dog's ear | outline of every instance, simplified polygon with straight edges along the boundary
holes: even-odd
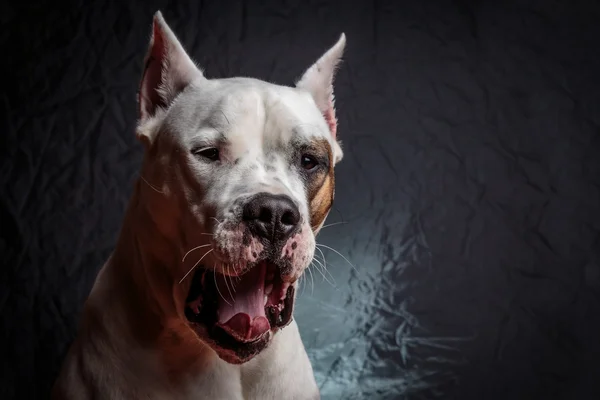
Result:
[[[197,67],[188,55],[179,41],[164,19],[161,12],[157,11],[154,16],[153,21],[152,33],[147,54],[144,61],[144,69],[138,92],[139,119],[142,124],[155,115],[159,109],[166,109],[180,92],[193,81],[203,77],[201,70]]]
[[[343,32],[336,44],[327,51],[310,67],[306,70],[300,80],[296,83],[296,87],[308,91],[312,96],[317,106],[320,110],[328,124],[334,139],[336,139],[337,127],[337,121],[335,113],[333,83],[337,69],[342,57],[346,43],[346,38]]]

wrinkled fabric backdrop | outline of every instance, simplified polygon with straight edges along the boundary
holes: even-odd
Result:
[[[80,310],[96,275],[114,245],[143,153],[134,136],[137,85],[150,33],[152,15],[158,8],[208,77],[250,76],[288,85],[345,31],[349,45],[336,81],[339,132],[346,154],[338,168],[336,204],[319,239],[329,271],[324,276],[314,266],[297,305],[296,316],[324,399],[600,399],[600,91],[600,12],[592,1],[300,1],[97,1],[83,2],[3,3],[0,10],[2,55],[0,204],[2,261],[0,297],[1,399],[46,398],[66,351],[75,334]]]

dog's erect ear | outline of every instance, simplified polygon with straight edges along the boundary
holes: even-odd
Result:
[[[138,93],[139,119],[141,123],[154,116],[159,108],[166,109],[181,91],[194,80],[203,76],[201,72],[187,54],[175,35],[165,21],[160,11],[154,14],[152,34],[144,64],[145,65]]]
[[[329,126],[332,135],[336,140],[337,125],[337,121],[335,113],[333,83],[337,67],[342,57],[346,42],[346,38],[344,33],[342,33],[337,43],[326,52],[307,70],[296,84],[297,88],[307,90],[312,96],[315,102],[322,113]]]

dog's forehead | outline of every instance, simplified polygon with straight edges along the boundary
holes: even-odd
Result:
[[[179,136],[184,140],[196,137],[203,131],[209,130],[214,132],[234,147],[244,147],[258,145],[270,147],[286,145],[294,141],[310,141],[316,139],[330,140],[330,134],[326,123],[311,97],[308,93],[291,87],[281,86],[250,78],[229,78],[217,80],[206,81],[188,88],[177,101],[173,111],[168,118],[172,133]]]

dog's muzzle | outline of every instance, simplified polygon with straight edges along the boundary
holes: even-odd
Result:
[[[234,259],[235,267],[217,270],[200,268],[195,272],[186,302],[185,315],[200,335],[208,339],[219,351],[220,356],[231,362],[244,362],[259,352],[265,347],[273,333],[291,322],[295,289],[295,270],[292,265],[296,250],[300,250],[302,239],[294,236],[301,231],[301,215],[298,207],[289,196],[266,193],[258,193],[245,201],[241,209],[239,224],[243,237],[248,239],[233,247],[251,248],[256,241],[255,251],[243,250],[244,256]]]

